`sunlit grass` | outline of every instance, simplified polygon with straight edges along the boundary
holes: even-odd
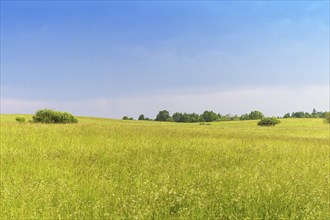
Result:
[[[270,128],[257,127],[256,121],[218,122],[205,127],[197,124],[166,123],[145,121],[124,121],[79,117],[79,124],[54,125],[46,124],[17,123],[14,118],[21,115],[1,115],[1,219],[98,219],[102,218],[117,219],[206,219],[241,219],[245,218],[256,219],[329,219],[329,126],[323,123],[321,119],[283,119],[281,124]],[[23,115],[29,120],[32,115]]]

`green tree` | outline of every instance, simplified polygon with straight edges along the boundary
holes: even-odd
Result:
[[[195,113],[191,113],[190,115],[189,113],[189,117],[188,122],[197,122],[201,121],[200,115]]]
[[[139,120],[145,120],[145,116],[142,114],[141,114],[138,119]]]
[[[305,113],[301,111],[299,112],[293,112],[291,115],[291,117],[296,118],[305,118]]]
[[[315,108],[313,108],[312,114],[315,115],[317,114],[317,112]]]
[[[264,116],[262,112],[258,111],[255,110],[255,111],[250,112],[249,117],[250,120],[255,120],[264,118]]]
[[[173,114],[172,117],[175,122],[183,122],[183,114],[178,112],[177,112]]]
[[[212,122],[218,120],[218,115],[212,111],[204,111],[202,115],[201,116],[202,120],[206,122]]]
[[[291,118],[290,113],[286,113],[283,117],[284,118],[290,118],[290,116]]]
[[[158,121],[166,121],[169,117],[170,119],[170,115],[168,111],[167,110],[163,110],[161,111],[160,111],[157,115],[155,120]]]
[[[249,115],[250,114],[244,114],[240,116],[240,120],[250,120]]]

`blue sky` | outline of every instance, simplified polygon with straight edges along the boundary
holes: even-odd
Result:
[[[324,111],[329,109],[329,1],[277,1],[267,2],[263,1],[183,2],[166,1],[158,2],[142,1],[138,2],[72,1],[47,2],[37,1],[1,1],[1,113],[32,113],[41,108],[52,108],[65,111],[70,111],[75,114],[120,118],[124,115],[137,117],[141,112],[152,118],[161,109],[185,112],[199,112],[209,109],[223,114],[227,113],[240,114],[256,109],[263,111],[268,115],[281,115],[287,112],[298,111],[310,111],[314,108]]]

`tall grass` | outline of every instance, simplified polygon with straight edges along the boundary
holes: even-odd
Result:
[[[54,125],[48,124],[20,124],[14,121],[17,115],[1,115],[1,203],[0,218],[7,219],[208,219],[329,219],[329,126],[323,123],[321,119],[287,119],[275,127],[267,128],[257,127],[256,121],[220,122],[205,126],[197,124],[187,124],[140,121],[121,121],[92,118],[79,118],[79,124]]]

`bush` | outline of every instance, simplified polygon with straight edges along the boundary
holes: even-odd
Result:
[[[135,120],[131,117],[125,116],[121,119],[124,120]]]
[[[20,123],[25,123],[25,118],[23,117],[16,117],[16,121]]]
[[[279,122],[281,121],[276,118],[264,118],[257,123],[259,127],[260,126],[276,126],[274,125],[281,123]]]
[[[61,112],[48,109],[44,109],[42,110],[38,110],[34,116],[32,117],[33,121],[33,122],[40,123],[77,123],[78,121],[73,115],[67,112]]]

